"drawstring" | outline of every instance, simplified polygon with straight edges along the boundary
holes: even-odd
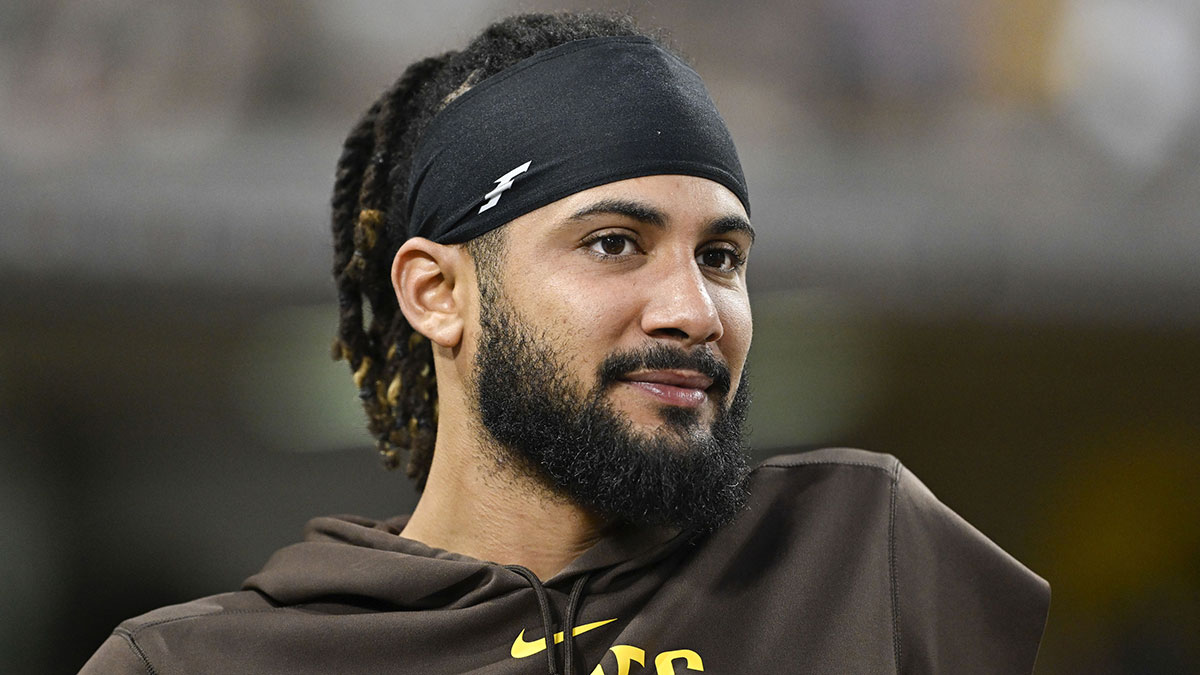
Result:
[[[588,574],[583,574],[577,579],[572,588],[569,598],[564,621],[564,675],[572,675],[575,663],[573,632],[575,618],[582,595],[583,588],[588,580]]]
[[[544,585],[534,572],[520,565],[505,565],[504,567],[520,575],[526,579],[535,593],[542,619],[545,639],[549,675],[560,675],[554,656],[557,648],[551,604]],[[564,623],[563,637],[564,647],[564,675],[573,675],[575,660],[573,635],[575,618],[583,593],[583,589],[588,579],[588,574],[583,574],[575,581],[569,596]]]
[[[549,600],[545,588],[536,574],[527,568],[519,565],[505,565],[507,569],[517,573],[526,579],[535,592],[542,618],[546,645],[546,651],[550,675],[559,675],[554,657],[555,646],[553,636],[553,619]]]

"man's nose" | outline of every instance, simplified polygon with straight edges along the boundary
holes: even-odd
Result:
[[[664,265],[662,273],[654,276],[652,286],[644,290],[647,299],[642,318],[642,328],[647,335],[679,341],[685,348],[719,340],[724,332],[720,315],[710,293],[708,282],[694,260],[689,258],[688,262],[674,261]]]

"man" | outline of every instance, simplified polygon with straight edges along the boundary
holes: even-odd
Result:
[[[406,465],[423,492],[414,514],[381,522],[358,518],[323,518],[311,522],[304,542],[282,549],[240,591],[159,610],[120,625],[83,672],[434,673],[931,672],[1029,672],[1036,655],[1048,601],[1048,586],[935,500],[894,458],[857,451],[828,450],[770,460],[751,473],[743,460],[741,428],[748,402],[745,374],[752,325],[744,275],[753,240],[748,193],[731,139],[695,71],[622,18],[533,15],[500,21],[465,49],[414,64],[351,131],[338,171],[332,208],[341,321],[335,354],[348,360],[386,462]]]

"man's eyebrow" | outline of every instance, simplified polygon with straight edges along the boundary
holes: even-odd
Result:
[[[627,217],[637,221],[657,227],[665,227],[667,216],[661,211],[644,203],[630,200],[616,199],[606,199],[586,206],[577,211],[568,218],[566,222],[575,222],[597,215],[617,215]],[[755,232],[749,221],[737,214],[731,214],[715,219],[707,225],[706,230],[712,234],[724,234],[730,232],[741,232],[746,234],[753,244],[755,237]]]
[[[665,227],[666,217],[662,212],[646,204],[630,200],[614,199],[605,199],[584,207],[570,216],[567,222],[583,220],[595,215],[620,215],[640,222],[658,227]]]
[[[755,240],[755,231],[748,220],[738,215],[727,215],[710,222],[707,228],[710,233],[715,234],[722,234],[732,232],[740,232],[745,234],[749,237],[752,244]]]

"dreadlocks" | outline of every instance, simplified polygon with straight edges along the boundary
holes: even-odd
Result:
[[[389,273],[393,257],[402,244],[407,225],[404,206],[413,153],[426,126],[443,106],[475,84],[538,52],[571,41],[594,37],[646,35],[629,17],[591,14],[531,14],[508,18],[490,26],[463,51],[452,51],[414,63],[366,112],[348,135],[337,168],[332,200],[333,270],[339,301],[339,325],[332,356],[348,361],[368,418],[368,425],[387,468],[399,467],[403,450],[409,453],[405,472],[423,489],[432,459],[437,425],[437,393],[431,346],[427,338],[414,331],[398,308]],[[488,278],[502,247],[502,228],[473,239],[465,245],[481,278]]]

